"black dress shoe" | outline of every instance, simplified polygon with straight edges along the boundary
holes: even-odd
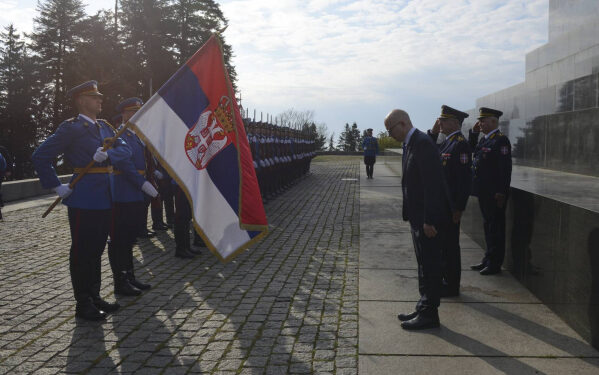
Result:
[[[156,231],[157,230],[163,231],[169,229],[169,228],[166,224],[162,223],[152,224],[152,230]]]
[[[419,313],[416,317],[410,320],[402,322],[401,325],[402,328],[408,330],[420,330],[434,328],[438,328],[440,325],[438,314],[434,313],[429,315],[430,314]]]
[[[127,296],[137,296],[141,295],[141,290],[130,284],[127,278],[126,272],[121,272],[123,273],[115,277],[114,286],[114,291],[116,295]]]
[[[117,303],[110,303],[100,298],[96,298],[98,299],[94,299],[93,303],[96,307],[99,310],[103,311],[107,313],[111,313],[117,311],[120,307],[121,306]]]
[[[408,321],[414,318],[418,315],[418,311],[414,311],[414,312],[408,314],[404,314],[402,313],[398,314],[398,319],[403,322],[404,321]]]
[[[186,249],[182,248],[178,249],[176,249],[175,253],[175,257],[186,259],[191,259],[195,257],[195,255],[191,253]]]
[[[75,317],[91,321],[100,321],[105,320],[107,315],[104,311],[100,310],[90,301],[82,304],[77,304]]]
[[[501,272],[501,268],[497,267],[494,267],[488,266],[484,268],[479,272],[482,275],[490,275],[497,274]]]
[[[471,270],[474,270],[479,271],[486,267],[486,264],[484,263],[478,263],[480,264],[472,265],[470,266]]]
[[[133,271],[127,271],[127,279],[129,283],[130,284],[134,287],[140,290],[147,290],[151,288],[151,285],[149,284],[144,283],[136,279]]]

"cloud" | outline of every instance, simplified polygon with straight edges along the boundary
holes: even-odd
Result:
[[[35,5],[25,6],[25,7],[17,1],[11,0],[5,0],[0,3],[0,25],[7,26],[12,23],[21,35],[25,32],[31,32],[33,25],[33,19],[32,14],[35,14]]]
[[[297,102],[305,104],[308,108],[347,101],[366,105],[388,100],[391,92],[400,92],[427,97],[447,96],[447,92],[457,91],[470,96],[473,104],[476,97],[524,80],[524,54],[547,41],[547,0],[420,0],[416,1],[398,0],[311,0],[306,2],[286,0],[228,0],[220,4],[231,25],[224,35],[233,46],[240,90],[256,104],[273,107]]]

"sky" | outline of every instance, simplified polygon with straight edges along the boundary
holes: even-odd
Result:
[[[383,119],[392,108],[401,108],[408,112],[415,126],[423,130],[430,128],[439,114],[441,105],[445,104],[463,110],[475,108],[475,99],[524,81],[525,54],[546,43],[548,34],[548,0],[220,0],[221,7],[230,24],[224,35],[227,42],[232,45],[242,105],[250,110],[275,116],[289,108],[314,111],[316,123],[325,123],[336,139],[346,123],[356,122],[361,130],[372,127],[376,134],[384,129]],[[0,0],[0,24],[4,26],[11,22],[21,31],[31,31],[37,0]],[[87,1],[87,12],[93,15],[98,9],[114,7],[114,0]]]

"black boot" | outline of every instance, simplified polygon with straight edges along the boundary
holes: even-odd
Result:
[[[151,286],[152,285],[143,283],[136,279],[133,270],[129,270],[128,272],[127,270],[127,279],[129,283],[130,284],[134,287],[139,289],[140,290],[147,290],[151,288]]]
[[[114,277],[114,291],[116,295],[127,296],[138,296],[141,294],[141,290],[130,284],[128,280],[126,272],[123,271],[118,273]]]

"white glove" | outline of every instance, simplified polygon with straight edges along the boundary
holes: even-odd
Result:
[[[65,199],[67,197],[72,193],[73,189],[72,190],[69,186],[69,184],[61,184],[54,188],[53,189],[61,199]]]
[[[93,160],[98,163],[100,163],[104,161],[108,158],[108,154],[107,152],[102,150],[103,148],[104,147],[99,147],[95,153],[93,157]]]
[[[141,189],[142,191],[151,197],[154,198],[158,196],[158,192],[150,182],[146,181],[142,186]]]
[[[163,179],[164,176],[163,175],[159,170],[155,170],[153,174],[154,174],[155,178],[159,179],[159,180]]]

